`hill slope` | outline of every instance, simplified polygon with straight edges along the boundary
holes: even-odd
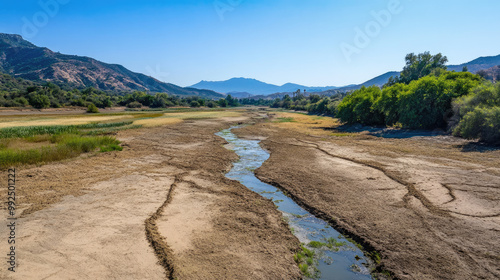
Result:
[[[500,55],[496,55],[498,56],[493,56],[481,57],[466,63],[458,65],[452,65],[448,66],[448,70],[453,71],[453,70],[458,72],[462,70],[464,66],[467,66],[469,72],[474,73],[476,73],[481,70],[485,70],[495,66],[500,65]]]
[[[192,95],[213,98],[220,98],[224,96],[209,90],[203,91],[191,88],[184,88],[168,83],[164,83],[143,74],[133,72],[120,65],[114,64],[108,64],[91,58],[72,55],[66,55],[54,52],[46,48],[38,47],[25,40],[20,36],[0,33],[0,71],[18,77],[34,81],[48,81],[60,84],[66,84],[78,88],[93,87],[97,89],[108,91],[133,91],[138,90],[142,91],[163,92],[178,95]]]

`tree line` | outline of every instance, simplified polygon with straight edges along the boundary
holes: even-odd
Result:
[[[430,130],[438,128],[447,130],[455,135],[470,139],[479,139],[487,143],[500,144],[500,84],[494,84],[478,75],[467,72],[455,72],[447,71],[445,65],[447,58],[441,54],[433,55],[426,52],[418,55],[410,54],[405,57],[406,64],[400,76],[392,78],[381,88],[376,86],[364,87],[346,94],[342,94],[332,97],[324,97],[312,95],[308,97],[294,97],[286,96],[282,99],[275,100],[271,106],[276,107],[299,110],[305,110],[312,113],[332,115],[338,117],[343,123],[356,124],[390,126],[413,129],[423,129]]]
[[[222,107],[234,107],[240,105],[238,99],[234,98],[229,95],[219,100],[213,100],[195,96],[181,97],[164,93],[159,93],[151,94],[146,92],[136,91],[131,93],[111,92],[107,92],[91,88],[81,90],[64,88],[49,82],[41,84],[19,78],[15,78],[7,74],[0,74],[0,107],[22,107],[31,106],[38,109],[49,108],[58,108],[66,106],[77,106],[90,108],[95,112],[97,108],[104,108],[118,106],[125,106],[129,108],[139,108],[143,107],[156,108],[167,108],[176,106],[187,107],[201,107],[203,106],[211,108]]]

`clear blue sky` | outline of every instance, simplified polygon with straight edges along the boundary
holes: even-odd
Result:
[[[121,64],[134,71],[151,75],[161,80],[187,87],[202,80],[224,80],[233,77],[248,77],[279,85],[290,82],[312,86],[343,85],[362,82],[391,70],[399,70],[403,67],[405,54],[412,52],[441,52],[447,56],[451,64],[459,64],[480,57],[500,54],[500,37],[498,31],[500,24],[500,0],[354,0],[346,1],[324,0],[182,0],[144,0],[22,0],[18,1],[2,1],[0,32],[20,34],[33,43],[62,53],[89,56],[105,62]],[[372,13],[386,10],[391,16],[378,22]],[[356,42],[357,28],[364,33]],[[351,55],[345,55],[346,50],[351,51]],[[369,41],[359,39],[367,36]],[[389,10],[390,4],[397,5]]]

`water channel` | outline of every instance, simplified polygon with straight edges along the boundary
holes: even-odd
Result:
[[[268,152],[261,148],[258,141],[241,139],[230,131],[240,127],[236,126],[215,134],[225,139],[229,144],[225,147],[234,151],[241,158],[233,166],[230,172],[225,175],[229,178],[238,181],[253,191],[258,193],[264,197],[272,200],[287,221],[293,234],[300,240],[307,253],[302,253],[301,268],[307,271],[312,278],[329,280],[360,279],[372,279],[369,268],[372,261],[354,244],[348,240],[326,222],[317,218],[301,207],[281,191],[275,187],[260,181],[254,174],[254,170],[260,167],[270,156]],[[314,257],[310,258],[311,253],[306,250],[314,252]],[[307,269],[303,266],[309,262]]]

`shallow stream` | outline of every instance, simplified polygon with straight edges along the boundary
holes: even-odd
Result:
[[[310,258],[311,253],[306,251],[300,257],[301,269],[314,279],[343,279],[372,279],[368,268],[372,262],[357,246],[348,240],[324,221],[315,217],[298,205],[281,191],[275,187],[260,181],[254,174],[254,170],[260,167],[270,156],[268,152],[261,148],[258,141],[241,139],[230,131],[240,126],[236,126],[222,131],[216,134],[230,143],[225,148],[235,151],[240,158],[233,166],[232,170],[225,177],[238,181],[253,191],[258,193],[264,197],[272,200],[289,224],[293,234],[297,237],[307,250],[314,252],[314,257]]]

